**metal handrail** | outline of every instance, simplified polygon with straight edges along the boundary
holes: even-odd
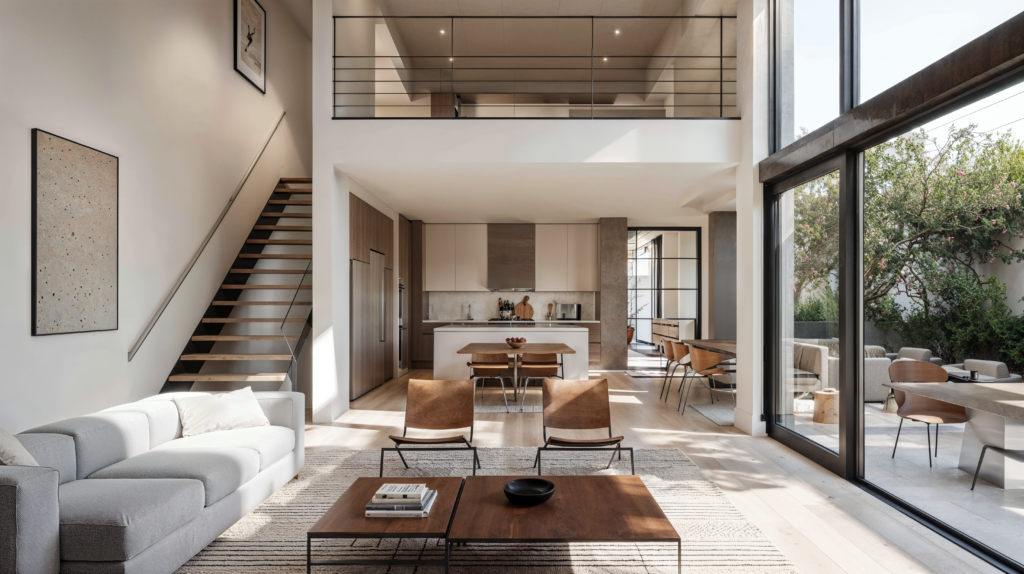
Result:
[[[291,390],[297,393],[297,368],[299,356],[303,346],[311,331],[310,319],[312,310],[309,302],[298,301],[298,295],[302,292],[302,288],[311,271],[312,260],[310,260],[297,285],[288,308],[283,317],[279,329],[292,356],[288,370],[288,376],[291,382]],[[310,309],[305,313],[305,318],[294,346],[289,339],[289,334],[286,329],[292,310],[297,305],[309,305]]]
[[[162,302],[160,306],[132,347],[128,352],[128,361],[130,362],[138,351],[162,315],[181,286],[226,216],[230,208],[254,169],[286,114],[282,111],[270,132],[223,209],[220,215],[176,282]]]

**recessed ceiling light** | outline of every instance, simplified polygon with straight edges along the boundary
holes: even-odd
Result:
[[[603,60],[606,61],[609,59],[606,57],[604,57]]]
[[[616,29],[615,32],[615,34],[618,34],[616,35],[620,34],[620,30]]]
[[[453,58],[449,58],[450,61],[453,61]]]
[[[442,28],[440,31],[440,34],[444,34],[445,32],[444,28],[443,30]]]

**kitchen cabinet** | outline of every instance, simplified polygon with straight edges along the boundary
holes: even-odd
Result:
[[[378,387],[393,377],[394,336],[392,326],[395,319],[393,306],[394,292],[393,272],[385,267],[386,256],[371,250],[368,264],[355,259],[351,260],[350,286],[351,308],[350,335],[350,401]]]
[[[375,251],[385,256],[385,267],[392,270],[397,262],[394,248],[393,227],[394,223],[391,218],[376,209],[350,192],[350,259],[360,261],[364,263],[370,263],[371,251]]]
[[[538,224],[536,228],[535,258],[536,262],[536,291],[568,291],[568,229],[573,226],[562,224]]]
[[[487,224],[462,224],[455,226],[454,240],[455,260],[455,291],[488,291]]]
[[[425,266],[424,291],[456,291],[456,226],[452,224],[429,224],[424,226],[425,246],[424,260]]]
[[[600,291],[599,224],[579,224],[577,225],[568,225],[567,240],[568,268],[567,291],[590,292]]]

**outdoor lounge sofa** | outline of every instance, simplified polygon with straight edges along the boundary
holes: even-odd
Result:
[[[295,476],[304,465],[304,394],[287,392],[256,392],[256,400],[271,425],[212,432],[184,438],[173,394],[165,394],[35,428],[15,436],[41,466],[0,466],[0,573],[30,574],[171,573]]]
[[[948,366],[966,371],[977,371],[982,375],[994,378],[997,380],[984,381],[992,383],[1018,383],[1022,381],[1021,375],[1011,373],[1005,363],[996,361],[992,361],[971,359],[967,359],[961,364],[954,364]]]

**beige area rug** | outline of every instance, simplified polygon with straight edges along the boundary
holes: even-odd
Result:
[[[377,476],[380,451],[322,448],[307,450],[306,465],[297,480],[292,480],[177,571],[181,574],[219,574],[231,572],[305,573],[306,532],[358,476]],[[742,516],[714,483],[707,479],[696,465],[677,449],[636,449],[636,470],[682,537],[683,572],[720,574],[796,573],[794,566],[762,532]],[[603,573],[628,574],[676,573],[677,549],[675,544],[563,544],[473,545],[454,547],[451,559],[452,573],[536,574]],[[443,558],[444,546],[439,540],[315,540],[314,560],[338,559]],[[470,455],[466,452],[405,454],[412,469],[406,471],[396,457],[385,462],[385,476],[464,476],[469,470]],[[552,475],[625,474],[629,472],[628,455],[605,470],[608,458],[605,453],[563,452],[545,456],[544,469]],[[530,475],[536,448],[479,448],[482,469],[477,474],[506,475]],[[313,573],[441,574],[442,567],[318,566]]]

